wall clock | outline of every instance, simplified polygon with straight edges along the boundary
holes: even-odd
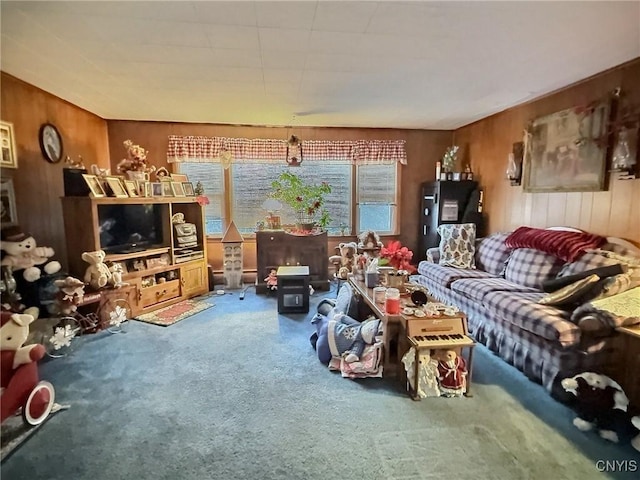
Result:
[[[47,123],[42,125],[39,132],[39,141],[41,150],[45,159],[51,163],[57,163],[62,159],[63,149],[63,145],[61,136],[57,128],[52,124]]]

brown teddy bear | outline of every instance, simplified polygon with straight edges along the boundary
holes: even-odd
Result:
[[[84,290],[85,284],[80,280],[70,276],[63,279],[54,280],[54,285],[59,289],[54,303],[50,309],[50,313],[56,315],[71,315],[75,313],[79,304],[81,303],[84,297]]]
[[[102,249],[90,252],[84,252],[81,257],[85,262],[89,263],[89,267],[85,270],[84,282],[90,285],[93,289],[97,290],[106,286],[112,276],[112,274],[104,261],[106,254]]]
[[[352,273],[356,263],[357,245],[355,242],[341,242],[336,249],[339,253],[339,255],[334,255],[329,258],[329,261],[335,265],[337,270],[336,276],[341,279],[347,279],[349,273]]]
[[[438,361],[438,377],[440,388],[442,395],[448,397],[461,396],[466,393],[467,381],[467,371],[466,362],[463,357],[457,354],[455,350],[447,349],[441,349],[435,351],[435,357]]]

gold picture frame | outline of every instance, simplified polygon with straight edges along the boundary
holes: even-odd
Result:
[[[139,188],[137,182],[134,180],[124,180],[124,185],[129,196],[132,197],[138,197],[140,196],[139,192]]]
[[[186,196],[183,185],[181,182],[171,182],[171,188],[175,197],[184,197]]]
[[[191,197],[195,196],[195,192],[194,187],[192,182],[182,182],[184,193],[185,191],[185,196],[190,197]]]
[[[92,196],[96,198],[107,197],[106,193],[101,182],[96,175],[88,174],[82,174],[82,175],[90,190]]]
[[[169,181],[161,181],[162,191],[162,195],[165,197],[170,197],[174,196],[174,194],[172,188],[172,183]]]
[[[13,124],[9,122],[0,121],[0,136],[1,148],[0,167],[7,168],[17,169],[18,167],[17,152],[14,133]]]
[[[129,196],[120,178],[116,177],[106,177],[106,182],[112,193],[114,197],[119,198],[128,198]]]
[[[171,176],[172,181],[177,182],[187,182],[188,180],[188,176],[185,174],[176,173],[172,173]]]

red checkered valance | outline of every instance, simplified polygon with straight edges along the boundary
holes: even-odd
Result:
[[[168,163],[179,162],[219,162],[221,154],[229,152],[233,161],[262,162],[285,162],[287,144],[287,140],[265,139],[254,139],[171,135],[169,139],[167,154]],[[358,164],[390,164],[396,162],[407,165],[407,158],[404,140],[360,140],[352,141],[302,140],[303,161],[348,162]]]

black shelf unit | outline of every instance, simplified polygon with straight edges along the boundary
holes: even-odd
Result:
[[[426,182],[421,185],[420,234],[419,242],[420,248],[418,261],[426,259],[426,249],[433,247],[438,247],[440,239],[436,229],[442,224],[475,223],[478,238],[484,234],[484,224],[481,203],[482,194],[477,181],[471,180],[461,181],[442,181]]]

